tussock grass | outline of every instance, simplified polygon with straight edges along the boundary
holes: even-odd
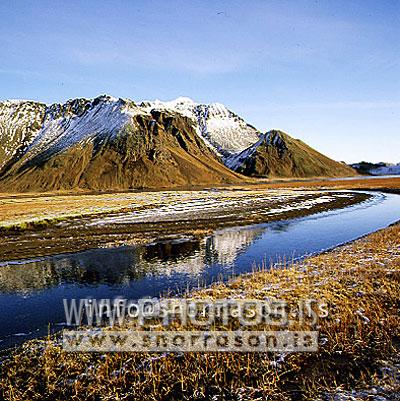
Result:
[[[14,194],[0,193],[0,226],[12,226],[27,222],[49,218],[64,217],[70,218],[86,216],[93,216],[141,208],[147,204],[155,205],[163,203],[182,201],[179,194],[192,194],[196,192],[187,190],[197,188],[186,188],[186,191],[171,190],[167,191],[149,191],[145,192],[147,199],[143,199],[143,192],[126,192],[94,193],[81,191],[69,192],[60,191],[51,193],[24,193]],[[252,191],[280,189],[312,190],[323,189],[363,189],[367,190],[372,189],[398,193],[400,186],[400,176],[396,178],[369,178],[347,180],[305,179],[292,179],[258,180],[252,184],[218,186],[219,191],[230,190],[243,190],[248,191],[248,196],[252,196]],[[198,191],[209,187],[199,187]],[[272,191],[270,195],[275,196]]]
[[[379,367],[399,352],[400,326],[399,306],[400,292],[400,225],[395,225],[353,243],[297,263],[288,263],[285,268],[265,269],[233,279],[225,284],[220,283],[189,294],[192,298],[251,298],[264,299],[268,297],[283,299],[294,306],[299,299],[312,298],[326,302],[329,306],[329,316],[317,322],[321,344],[317,353],[297,353],[281,355],[263,353],[147,354],[65,354],[56,338],[28,342],[4,358],[0,366],[0,394],[7,400],[201,400],[242,400],[267,399],[272,400],[331,399],[328,393],[338,389],[364,387],[376,382],[390,386],[391,391],[400,391],[398,382],[386,382],[379,372]]]
[[[35,220],[18,222],[2,226],[0,226],[0,233],[16,232],[17,233],[24,231],[29,230],[43,229],[54,225],[61,222],[66,221],[70,218],[68,217],[64,217],[60,216],[58,217],[44,218]],[[82,217],[84,216],[76,214],[74,217]]]

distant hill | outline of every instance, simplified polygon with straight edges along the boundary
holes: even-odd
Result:
[[[331,159],[318,152],[300,140],[296,139],[281,131],[277,130],[272,130],[261,136],[257,143],[240,153],[229,158],[226,164],[233,170],[245,175],[257,177],[312,177],[323,176],[330,177],[351,176],[356,174],[355,170],[343,163],[338,162]]]
[[[396,164],[385,163],[383,162],[377,163],[373,163],[362,161],[363,162],[351,164],[350,166],[355,169],[358,173],[362,174],[371,175],[400,175],[400,163]]]
[[[192,185],[205,185],[237,183],[252,180],[243,176],[262,177],[288,177],[337,176],[354,175],[354,170],[347,166],[329,159],[301,142],[280,131],[273,131],[263,134],[220,103],[198,104],[187,98],[180,98],[170,102],[144,102],[137,104],[130,100],[103,95],[93,99],[74,99],[62,104],[47,105],[30,101],[10,101],[0,102],[0,191],[7,192],[85,189],[92,190],[115,190],[139,188],[163,188]]]

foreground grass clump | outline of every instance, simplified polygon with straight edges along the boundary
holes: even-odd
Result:
[[[224,353],[189,354],[67,354],[55,338],[29,342],[2,360],[0,366],[0,398],[8,400],[172,400],[227,400],[262,400],[333,399],[334,392],[357,388],[367,388],[379,382],[379,390],[394,393],[400,391],[399,382],[382,374],[381,366],[388,366],[399,351],[400,327],[399,305],[400,293],[400,226],[396,225],[333,251],[307,259],[282,270],[261,271],[237,278],[226,284],[220,284],[192,293],[189,297],[204,298],[262,298],[273,297],[286,300],[290,305],[295,305],[299,299],[312,298],[326,302],[329,307],[329,316],[319,321],[320,345],[318,353],[298,353],[282,355],[259,353],[238,354]]]

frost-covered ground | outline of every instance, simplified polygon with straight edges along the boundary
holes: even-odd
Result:
[[[318,204],[327,204],[339,198],[348,198],[353,195],[347,193],[329,194],[322,192],[300,191],[207,191],[173,192],[158,194],[158,196],[150,195],[152,199],[148,199],[149,204],[143,203],[143,198],[139,195],[140,202],[131,204],[131,210],[126,212],[93,220],[89,225],[97,225],[143,223],[160,223],[168,221],[186,221],[198,219],[226,218],[240,211],[245,216],[252,212],[266,216],[282,214],[292,211],[307,210]],[[150,196],[146,193],[145,197]]]
[[[108,194],[78,195],[57,195],[4,197],[0,197],[0,226],[4,227],[32,222],[38,222],[45,219],[69,218],[87,216],[93,216],[90,225],[130,223],[159,222],[175,220],[183,221],[195,218],[227,218],[230,214],[240,212],[245,215],[256,211],[266,216],[285,213],[289,211],[307,209],[319,204],[328,204],[338,199],[345,199],[353,196],[348,193],[327,193],[323,191],[289,190],[245,190],[212,189],[208,190],[136,192]],[[97,214],[102,217],[96,218]]]

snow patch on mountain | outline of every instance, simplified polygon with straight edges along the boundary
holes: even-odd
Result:
[[[213,103],[209,105],[198,105],[196,109],[197,119],[202,136],[212,143],[219,153],[226,158],[230,156],[241,152],[259,140],[260,132],[245,122],[245,121],[229,110],[223,105],[219,103]]]
[[[263,143],[265,139],[264,138],[260,138],[257,142],[238,154],[235,154],[231,156],[226,158],[225,163],[226,166],[231,169],[235,171],[250,157],[255,153],[259,146]]]
[[[260,133],[257,129],[248,124],[241,118],[229,110],[222,104],[218,103],[206,104],[200,104],[187,97],[180,97],[174,100],[165,102],[157,100],[153,102],[144,102],[143,105],[147,110],[155,109],[162,110],[168,110],[173,112],[177,112],[188,118],[192,119],[196,127],[197,132],[207,145],[225,160],[232,155],[239,153],[251,145],[259,139]]]
[[[231,169],[235,171],[247,160],[252,157],[259,147],[264,144],[267,145],[271,145],[283,151],[286,147],[284,141],[278,132],[279,131],[272,130],[264,134],[261,134],[258,141],[241,152],[233,155],[225,159],[225,165]]]
[[[46,106],[44,104],[31,101],[11,100],[0,102],[0,169],[12,158],[19,152],[27,148],[39,131],[44,117]]]
[[[147,105],[147,110],[150,111],[151,109],[166,110],[177,112],[186,117],[194,119],[195,115],[194,110],[195,110],[196,104],[193,100],[187,97],[179,97],[173,100],[164,102],[158,99],[152,102],[151,101],[145,102]]]
[[[144,113],[141,109],[135,106],[133,102],[129,103],[124,100],[115,98],[110,96],[102,96],[94,99],[76,99],[63,104],[53,104],[47,109],[42,128],[28,149],[28,158],[30,159],[41,153],[46,152],[53,154],[59,153],[68,148],[77,144],[83,144],[96,138],[102,140],[106,138],[115,136],[129,121],[131,117],[137,114]]]
[[[149,115],[152,110],[177,113],[191,120],[197,133],[207,146],[220,156],[225,164],[232,157],[239,154],[259,141],[262,134],[255,128],[247,123],[220,103],[204,104],[197,103],[188,97],[180,97],[174,100],[165,102],[159,100],[142,102],[138,105],[127,99],[116,98],[108,95],[102,95],[94,99],[80,98],[61,103],[46,105],[42,103],[18,100],[0,102],[0,138],[8,161],[17,151],[25,153],[28,160],[42,153],[55,154],[77,144],[84,144],[95,139],[101,141],[114,136],[137,114]],[[15,145],[17,135],[19,143]]]
[[[400,163],[399,163],[395,165],[386,164],[388,165],[384,166],[383,166],[370,170],[370,174],[375,175],[399,175],[400,173]]]

